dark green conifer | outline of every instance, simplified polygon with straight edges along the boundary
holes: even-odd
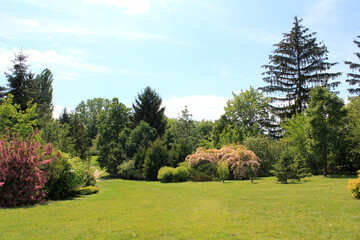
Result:
[[[349,88],[348,90],[350,94],[355,94],[360,95],[360,74],[358,73],[349,73],[347,74],[348,78],[346,81],[347,82],[352,86],[358,86],[354,88]],[[360,64],[351,62],[352,61],[345,61],[345,64],[349,65],[349,67],[351,70],[360,72]],[[354,40],[353,42],[360,48],[360,41],[358,41]],[[354,53],[355,54],[360,60],[360,53]],[[359,38],[360,38],[360,36],[356,37]]]
[[[154,90],[149,87],[146,87],[143,92],[139,94],[133,105],[134,112],[133,119],[134,122],[137,126],[142,121],[147,122],[151,127],[156,129],[160,137],[165,133],[166,121],[164,113],[165,111],[165,107],[162,107],[162,100],[160,96]]]
[[[269,85],[260,88],[268,94],[276,94],[280,96],[270,96],[272,112],[282,119],[290,118],[296,113],[300,113],[307,107],[309,100],[309,93],[310,89],[316,86],[322,86],[335,88],[340,82],[330,81],[341,75],[341,72],[333,73],[329,73],[328,70],[338,63],[328,63],[328,51],[323,42],[317,43],[315,38],[316,33],[308,33],[309,29],[301,25],[302,19],[295,18],[294,26],[289,33],[284,33],[284,38],[279,43],[274,45],[276,48],[269,57],[269,64],[262,67],[267,70],[262,74],[267,76],[262,79]]]

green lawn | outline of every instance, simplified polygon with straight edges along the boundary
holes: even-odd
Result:
[[[275,178],[266,178],[258,180],[253,185],[248,181],[211,182],[199,183],[192,182],[164,184],[157,182],[142,182],[118,180],[104,180],[99,182],[100,190],[99,194],[63,201],[51,201],[44,205],[12,209],[0,209],[0,239],[163,239],[360,239],[360,201],[352,199],[346,188],[349,178],[333,178],[311,177],[299,184],[277,184]]]

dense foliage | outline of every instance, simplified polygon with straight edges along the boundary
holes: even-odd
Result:
[[[0,139],[0,207],[9,207],[25,205],[31,205],[42,202],[46,198],[46,193],[44,187],[48,179],[48,172],[44,171],[44,167],[54,160],[51,158],[52,146],[49,144],[44,147],[34,140],[35,133],[28,136],[28,137],[25,141],[18,136],[11,137],[8,133],[3,139]]]
[[[62,199],[74,195],[76,190],[81,187],[85,185],[86,179],[86,173],[87,169],[85,165],[80,158],[76,157],[71,157],[67,154],[61,153],[59,158],[50,163],[47,169],[49,175],[49,179],[45,185],[47,192],[47,197],[51,199]]]
[[[5,74],[9,87],[0,87],[0,135],[3,152],[10,152],[0,159],[0,193],[4,195],[3,206],[39,203],[45,198],[56,199],[65,198],[80,192],[90,193],[91,189],[79,189],[88,185],[95,185],[96,180],[89,165],[89,155],[97,155],[99,165],[113,177],[135,180],[160,180],[164,182],[203,181],[234,179],[252,179],[256,176],[266,176],[275,175],[280,182],[287,183],[288,179],[300,179],[310,174],[353,173],[360,168],[359,158],[360,154],[360,97],[351,97],[347,105],[332,91],[339,83],[332,81],[341,74],[328,72],[337,63],[328,63],[328,50],[322,42],[317,43],[316,37],[295,18],[294,26],[276,46],[268,65],[262,66],[266,69],[264,81],[269,85],[259,89],[250,88],[233,94],[224,107],[224,114],[216,121],[195,121],[186,105],[176,118],[167,118],[161,97],[154,89],[147,87],[137,95],[131,109],[127,107],[116,98],[111,99],[97,98],[81,101],[74,111],[63,110],[58,119],[52,118],[53,106],[53,74],[48,68],[35,77],[27,64],[28,56],[22,51],[15,53],[12,68]],[[27,181],[32,178],[25,178],[7,170],[11,164],[28,164],[34,158],[34,163],[23,173],[37,179],[32,186]],[[22,189],[28,183],[27,189],[36,193],[20,196],[21,200],[8,200],[15,196],[11,191]],[[347,81],[354,86],[358,83],[358,73],[350,73]],[[49,142],[61,155],[45,153]],[[359,70],[359,64],[345,61],[353,71]],[[272,94],[277,93],[282,96],[264,97],[264,93]],[[358,93],[358,88],[348,89],[352,93]],[[49,164],[45,164],[50,158],[55,159]],[[16,180],[9,184],[10,177]]]
[[[127,129],[129,121],[129,110],[124,104],[119,102],[118,98],[114,98],[111,102],[108,107],[108,111],[102,111],[98,119],[99,124],[98,125],[99,136],[97,145],[99,153],[98,161],[101,167],[105,167],[110,175],[116,176],[118,172],[117,168],[122,162],[126,160],[126,156],[125,145],[128,133]]]

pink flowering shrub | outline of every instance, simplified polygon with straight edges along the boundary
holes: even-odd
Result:
[[[226,161],[228,164],[229,168],[233,175],[234,179],[241,179],[247,177],[252,177],[251,175],[256,173],[260,166],[260,159],[252,151],[241,145],[235,146],[230,146],[226,145],[219,149],[212,149],[198,148],[195,153],[188,156],[185,160],[191,167],[197,166],[206,163],[210,163],[216,165],[219,163],[217,162]]]
[[[52,146],[49,144],[45,147],[33,140],[35,138],[36,132],[29,135],[27,139],[22,141],[19,136],[11,137],[7,132],[4,138],[0,139],[0,207],[9,207],[27,205],[31,205],[42,202],[45,197],[45,192],[43,188],[47,180],[47,173],[42,170],[42,168],[53,160],[49,157],[52,151]]]

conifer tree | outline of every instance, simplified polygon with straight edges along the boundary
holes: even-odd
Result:
[[[354,88],[349,88],[348,90],[350,94],[355,94],[360,95],[360,74],[358,73],[349,73],[347,74],[348,78],[346,81],[347,82],[352,86],[356,87]],[[349,65],[349,68],[354,71],[357,70],[359,73],[360,71],[360,64],[358,63],[354,63],[350,61],[345,61],[345,64]],[[360,41],[358,41],[354,40],[353,42],[360,48]],[[358,52],[357,53],[353,53],[360,59],[360,53]],[[360,38],[360,36],[356,37],[359,38]],[[358,85],[357,86],[357,87],[354,86]]]
[[[31,94],[35,87],[35,83],[34,74],[28,71],[28,67],[27,62],[28,56],[21,50],[15,54],[13,61],[12,59],[13,67],[9,69],[10,73],[5,72],[5,75],[9,83],[8,82],[9,89],[8,93],[13,94],[13,100],[15,104],[20,104],[21,110],[25,110],[27,107],[27,103],[31,100],[32,94]]]
[[[142,121],[146,122],[152,127],[156,129],[160,137],[164,134],[166,125],[166,120],[164,115],[165,107],[162,107],[162,100],[160,96],[154,90],[149,87],[146,87],[143,92],[139,94],[133,105],[134,112],[133,119],[134,123],[137,125]]]
[[[309,99],[309,92],[312,87],[319,86],[330,87],[334,88],[341,83],[336,81],[329,82],[342,74],[340,72],[334,73],[329,73],[328,70],[338,63],[328,63],[328,51],[323,42],[317,43],[315,33],[308,33],[309,29],[301,25],[302,19],[295,18],[294,26],[289,33],[284,33],[284,38],[279,43],[274,45],[276,48],[269,57],[269,64],[262,67],[267,70],[262,74],[267,76],[262,79],[270,85],[260,88],[268,94],[278,94],[278,97],[272,96],[270,98],[272,103],[271,107],[273,112],[282,119],[291,118],[295,113],[299,113],[306,109]]]

